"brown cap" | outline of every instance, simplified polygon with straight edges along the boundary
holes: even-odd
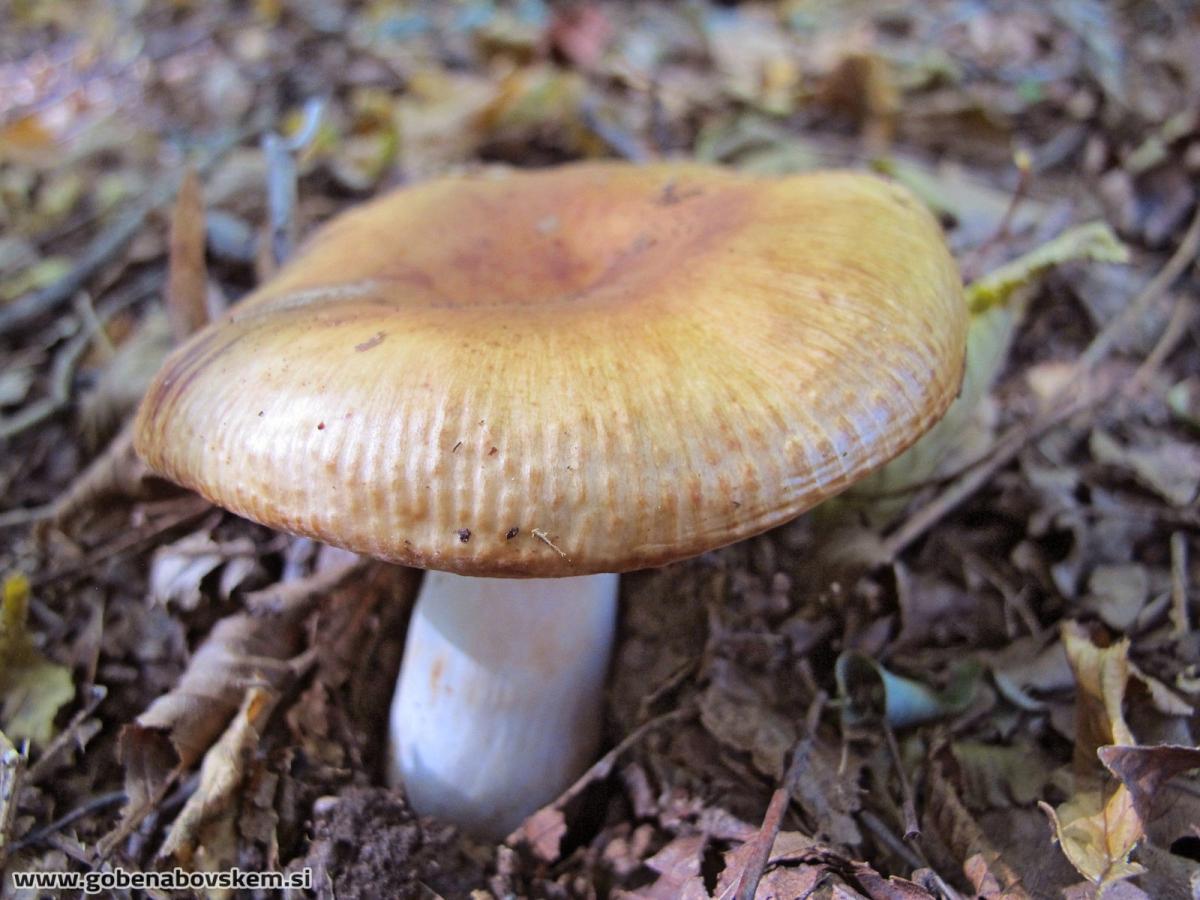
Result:
[[[765,179],[692,164],[580,164],[538,172],[495,172],[439,180],[392,193],[331,221],[277,276],[171,356],[146,395],[136,426],[136,447],[154,470],[251,519],[394,562],[475,575],[553,576],[629,570],[685,558],[744,538],[790,519],[896,456],[942,415],[961,384],[967,319],[957,270],[933,218],[904,190],[874,177],[840,172]]]

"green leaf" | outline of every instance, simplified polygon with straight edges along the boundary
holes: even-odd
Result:
[[[43,745],[53,737],[55,716],[60,708],[74,697],[74,686],[70,670],[47,659],[35,648],[27,632],[29,589],[28,579],[22,573],[14,573],[5,578],[0,606],[0,728],[16,743],[26,740]]]
[[[1006,303],[1017,289],[1026,285],[1049,268],[1071,261],[1087,260],[1110,263],[1129,263],[1129,251],[1105,222],[1097,221],[1071,228],[1052,240],[982,276],[967,287],[965,293],[968,307],[973,315],[983,312],[995,306]]]

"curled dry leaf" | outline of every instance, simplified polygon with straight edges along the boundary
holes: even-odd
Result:
[[[1119,778],[1131,795],[1133,804],[1145,821],[1151,815],[1151,803],[1157,799],[1158,792],[1171,778],[1190,770],[1200,768],[1200,748],[1168,745],[1151,746],[1105,746],[1098,749],[1098,756],[1105,766]]]
[[[253,541],[247,537],[241,537],[225,543],[219,543],[204,529],[156,550],[151,565],[149,584],[150,596],[154,602],[177,605],[186,610],[196,609],[202,599],[201,583],[205,577],[223,566],[220,588],[221,595],[227,598],[241,581],[253,574],[257,554]]]
[[[1027,900],[1030,896],[1021,885],[1020,876],[1007,863],[991,843],[960,797],[958,790],[947,775],[941,762],[935,758],[929,767],[924,786],[926,797],[924,808],[926,827],[933,827],[957,858],[964,860],[964,872],[980,897],[1013,900]]]
[[[243,781],[247,755],[257,747],[263,728],[278,700],[278,693],[263,685],[253,685],[247,689],[238,712],[221,737],[206,753],[201,767],[199,784],[174,822],[158,854],[160,858],[174,857],[176,861],[186,865],[190,863],[197,848],[202,845],[218,819],[225,820],[226,825],[231,824],[237,811],[239,791]]]
[[[195,653],[176,687],[156,700],[132,723],[122,730],[119,743],[120,760],[125,767],[127,801],[120,824],[100,844],[107,853],[137,825],[179,773],[198,761],[241,706],[248,684],[281,689],[291,674],[286,661],[298,653],[302,642],[302,623],[315,602],[361,568],[357,557],[352,561],[247,597],[247,605],[257,612],[235,614],[219,621]]]
[[[1101,888],[1139,874],[1144,868],[1130,860],[1131,853],[1144,835],[1143,821],[1128,787],[1112,779],[1096,757],[1099,747],[1112,744],[1133,745],[1137,744],[1123,717],[1122,705],[1129,675],[1128,640],[1103,648],[1095,645],[1080,624],[1067,621],[1062,628],[1062,641],[1076,679],[1077,697],[1074,765],[1075,779],[1072,797],[1055,809],[1044,802],[1041,806],[1050,818],[1059,845],[1074,867],[1091,883]]]
[[[205,260],[205,227],[204,202],[200,180],[195,170],[189,168],[183,177],[172,213],[171,223],[168,280],[166,296],[170,329],[176,341],[182,341],[205,325],[208,318],[206,305],[207,275]]]
[[[866,654],[855,651],[844,651],[835,662],[835,674],[839,695],[843,702],[842,715],[844,726],[853,728],[874,727],[884,721],[893,728],[908,727],[959,713],[967,709],[974,700],[982,673],[981,667],[975,661],[966,661],[955,668],[946,687],[939,692],[925,684],[890,672]]]

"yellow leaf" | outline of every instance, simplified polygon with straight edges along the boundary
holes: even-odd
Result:
[[[15,573],[5,578],[0,609],[0,727],[12,740],[19,742],[27,739],[36,744],[45,744],[53,736],[53,721],[60,707],[71,700],[75,694],[70,670],[48,660],[33,646],[26,629],[29,597],[29,581],[22,573]]]
[[[1081,260],[1114,263],[1128,263],[1130,258],[1128,249],[1105,222],[1097,221],[1068,229],[1056,238],[978,278],[967,287],[966,296],[969,307],[973,315],[1006,302],[1015,290],[1027,284],[1048,269],[1066,262]]]
[[[1078,872],[1093,883],[1101,886],[1137,875],[1144,871],[1142,866],[1129,860],[1129,855],[1144,835],[1142,820],[1134,808],[1130,792],[1122,785],[1108,793],[1106,802],[1100,790],[1078,793],[1055,810],[1045,803],[1040,804],[1052,821],[1060,848]]]

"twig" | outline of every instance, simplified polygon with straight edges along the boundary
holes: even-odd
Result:
[[[1178,531],[1172,534],[1170,541],[1171,575],[1171,619],[1173,631],[1176,636],[1186,636],[1191,630],[1188,594],[1187,542],[1183,533]]]
[[[1075,365],[1085,373],[1106,357],[1125,329],[1168,289],[1186,270],[1200,251],[1200,208],[1198,208],[1179,246],[1156,276],[1143,289],[1094,339]]]
[[[110,806],[123,801],[126,796],[124,790],[117,790],[96,796],[50,823],[14,842],[12,849],[16,851],[39,843],[62,830],[79,819]]]
[[[19,527],[52,519],[55,513],[55,503],[50,503],[35,507],[25,507],[8,510],[0,514],[0,529],[6,528]]]
[[[801,752],[803,745],[814,739],[822,711],[828,699],[824,692],[818,692],[806,715],[806,734],[796,742],[791,751],[791,759],[780,785],[774,792],[770,800],[759,831],[745,846],[749,852],[742,865],[742,871],[731,887],[736,900],[754,900],[759,882],[770,859],[770,855],[782,825],[783,817],[791,801],[805,765],[810,758],[808,752]],[[722,897],[731,896],[727,891],[722,893]]]
[[[590,785],[608,777],[619,758],[641,741],[650,733],[666,725],[680,723],[693,718],[698,714],[694,703],[687,704],[641,724],[626,736],[588,769],[553,801],[532,814],[504,841],[510,847],[521,841],[536,842],[539,830],[539,819],[547,813],[560,813],[563,808]]]
[[[95,325],[85,325],[56,356],[52,367],[50,392],[48,396],[27,406],[13,416],[0,419],[0,441],[11,438],[39,424],[65,407],[70,400],[72,383],[76,367],[86,350],[109,319],[122,310],[138,302],[146,296],[147,286],[153,279],[142,279],[135,283],[136,290],[123,291],[94,316]]]
[[[83,708],[78,711],[67,726],[55,737],[28,772],[31,783],[38,783],[53,760],[75,739],[84,722],[107,696],[107,688],[102,685],[92,685],[89,697]]]
[[[292,615],[324,597],[352,577],[360,574],[374,561],[364,555],[345,564],[321,570],[298,580],[280,583],[245,595],[243,604],[250,613],[257,615]]]
[[[1027,195],[1032,179],[1032,162],[1028,154],[1022,150],[1014,153],[1014,161],[1018,174],[1018,181],[1004,213],[992,234],[976,247],[962,266],[965,284],[973,281],[978,274],[973,271],[980,263],[987,251],[1008,236],[1017,211]]]
[[[68,273],[58,281],[0,308],[0,332],[7,331],[23,326],[50,312],[80,290],[96,272],[131,241],[142,227],[144,220],[171,198],[175,191],[176,179],[170,177],[161,182],[110,227],[95,238],[82,253]]]
[[[903,763],[894,732],[890,725],[884,722],[883,728],[888,748],[899,780],[902,798],[902,808],[905,831],[903,837],[905,841],[911,841],[920,836],[921,831],[915,808],[915,798],[911,784],[904,770]]]
[[[1124,388],[1123,394],[1128,397],[1134,397],[1144,389],[1153,375],[1163,364],[1186,335],[1194,316],[1194,309],[1189,296],[1181,295],[1176,302],[1166,327],[1155,345]]]
[[[197,495],[188,494],[170,503],[174,507],[180,507],[165,514],[162,520],[152,523],[149,528],[117,539],[109,544],[101,546],[81,559],[37,576],[31,580],[33,586],[38,587],[84,572],[108,560],[136,550],[155,541],[164,533],[208,514],[214,508]]]
[[[891,852],[904,861],[906,865],[912,869],[917,869],[925,867],[925,863],[912,849],[896,836],[882,819],[875,813],[868,809],[863,809],[858,813],[858,817],[862,822]]]
[[[1053,409],[1053,413],[1039,417],[1032,422],[1013,426],[993,444],[987,456],[977,462],[942,492],[907,518],[902,525],[882,542],[879,554],[881,561],[893,561],[905,549],[945,516],[986,484],[996,472],[1014,459],[1025,446],[1052,428],[1101,400],[1100,396],[1078,397],[1067,406]]]
[[[541,541],[557,553],[561,558],[570,562],[568,555],[551,540],[546,532],[539,528],[532,528],[531,533],[534,537]]]

